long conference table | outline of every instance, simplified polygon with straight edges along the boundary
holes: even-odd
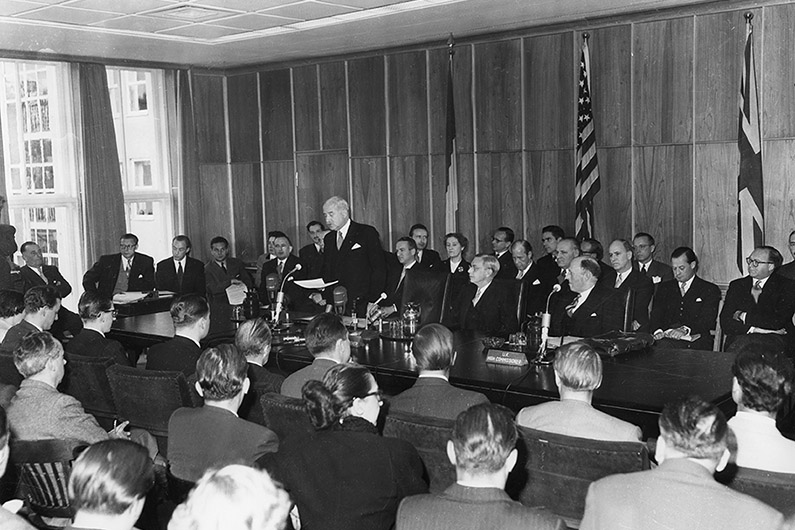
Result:
[[[641,426],[645,438],[659,435],[657,417],[665,404],[681,396],[696,394],[718,406],[728,416],[734,413],[735,407],[730,395],[733,353],[653,348],[612,357],[603,357],[604,373],[602,385],[595,393],[593,402],[596,407],[612,415]],[[504,404],[513,410],[559,398],[551,365],[512,366],[487,363],[481,335],[471,332],[456,332],[454,336],[457,359],[450,372],[450,381],[457,386],[484,393],[492,402]],[[371,369],[382,390],[393,396],[411,386],[417,377],[416,363],[411,353],[410,342],[377,338],[351,346],[353,360]],[[174,329],[168,312],[118,318],[109,336],[131,347],[144,348],[173,337]],[[302,343],[289,340],[301,335],[301,322],[283,334],[274,334],[274,342],[268,367],[275,371],[291,373],[311,363],[313,358]],[[233,341],[235,325],[231,322],[216,327],[205,341],[207,345]]]

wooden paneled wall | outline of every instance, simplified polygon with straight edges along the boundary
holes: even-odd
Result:
[[[666,261],[674,247],[690,244],[701,258],[701,275],[723,284],[738,276],[735,260],[738,94],[745,34],[744,11],[714,3],[711,11],[686,15],[673,12],[556,29],[456,46],[454,60],[460,229],[470,239],[469,257],[477,251],[489,251],[491,230],[505,224],[531,241],[540,257],[540,227],[556,223],[573,232],[577,77],[582,32],[590,33],[593,101],[602,187],[595,204],[596,236],[606,245],[613,239],[646,230],[657,238],[657,258]],[[296,249],[309,242],[303,226],[311,219],[322,219],[321,202],[334,193],[350,200],[354,219],[375,225],[387,247],[418,221],[430,227],[433,247],[443,250],[445,171],[444,148],[448,49],[439,47],[381,53],[368,56],[269,69],[217,77],[197,77],[196,103],[202,170],[198,176],[202,192],[233,208],[233,214],[208,206],[202,219],[206,230],[233,232],[237,253],[251,260],[262,250],[265,230],[282,229],[293,237]],[[795,65],[795,4],[767,2],[753,10],[762,117],[767,242],[786,251],[786,237],[795,224],[794,190],[789,174],[795,163]]]

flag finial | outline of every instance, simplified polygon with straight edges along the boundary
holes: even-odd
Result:
[[[454,37],[452,33],[450,33],[447,43],[449,54],[452,55],[456,52],[454,52],[455,41]]]
[[[588,32],[584,32],[582,35],[583,40],[586,41],[589,39],[590,35]]]
[[[751,23],[754,17],[754,14],[751,12],[746,12],[744,15],[744,17],[747,23]]]

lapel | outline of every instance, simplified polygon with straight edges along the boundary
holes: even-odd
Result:
[[[601,304],[601,298],[598,287],[594,287],[588,297],[577,309],[572,316],[588,318]]]
[[[338,251],[338,255],[346,254],[346,253],[350,252],[356,241],[358,234],[357,225],[351,219],[348,231],[339,250]],[[336,248],[336,240],[337,236],[335,235],[334,242]]]
[[[44,280],[41,276],[40,276],[29,266],[25,265],[21,270],[26,279],[35,286],[36,285],[46,285],[50,282]],[[44,274],[44,267],[42,267],[42,271]]]

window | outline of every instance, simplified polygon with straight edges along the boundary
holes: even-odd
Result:
[[[148,100],[147,96],[150,91],[148,88],[151,83],[151,73],[147,71],[137,70],[123,70],[121,72],[126,86],[127,100],[127,110],[130,115],[135,114],[146,113],[148,109]]]

